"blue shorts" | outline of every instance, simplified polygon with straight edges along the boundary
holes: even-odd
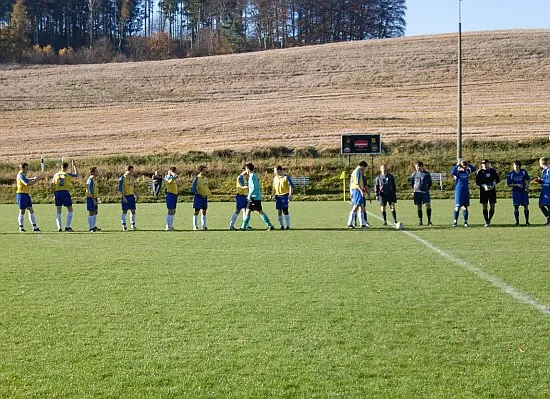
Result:
[[[522,205],[524,206],[529,204],[529,197],[528,192],[524,191],[512,191],[512,196],[513,206],[518,206]]]
[[[63,191],[56,191],[54,192],[55,204],[57,206],[63,206],[68,207],[72,206],[72,201],[70,193],[66,190],[61,190]]]
[[[196,210],[207,210],[208,206],[208,202],[207,197],[203,197],[197,194],[195,194],[193,204],[193,208]]]
[[[464,207],[470,206],[470,195],[469,191],[455,191],[455,207],[457,207],[466,206]]]
[[[414,195],[414,204],[417,205],[428,204],[431,202],[430,199],[430,194],[427,190],[427,192],[414,192],[413,197]]]
[[[276,209],[288,209],[289,205],[289,195],[287,194],[283,194],[285,195],[277,195],[275,196],[276,204]]]
[[[543,184],[541,193],[539,199],[539,205],[548,206],[550,206],[550,186],[545,185]]]
[[[25,193],[17,193],[16,196],[16,200],[19,207],[19,209],[23,209],[32,208],[32,203],[30,195]]]
[[[248,203],[247,196],[237,194],[235,198],[236,206],[236,210],[238,211],[246,208]]]
[[[167,209],[176,209],[177,204],[178,196],[177,194],[170,193],[166,193],[166,203]]]
[[[360,190],[358,189],[354,189],[353,191],[352,189],[351,200],[353,205],[356,206],[361,206],[365,205],[365,199]]]
[[[136,209],[136,205],[135,196],[133,195],[126,195],[125,197],[127,200],[127,202],[125,202],[121,200],[122,209],[123,211],[134,210]]]
[[[94,211],[98,210],[98,208],[97,201],[93,202],[95,201],[90,197],[87,197],[86,199],[87,211]]]

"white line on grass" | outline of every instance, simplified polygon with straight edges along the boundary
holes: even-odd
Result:
[[[447,259],[466,270],[472,273],[480,279],[490,283],[497,288],[515,299],[517,301],[532,306],[545,315],[550,316],[550,306],[541,303],[528,294],[519,291],[514,288],[500,279],[472,265],[464,260],[454,256],[437,247],[428,241],[409,231],[403,230],[400,231]],[[382,218],[368,211],[368,215],[380,220],[384,220]]]

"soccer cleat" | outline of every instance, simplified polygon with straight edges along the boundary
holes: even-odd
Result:
[[[349,228],[347,229],[355,229],[355,226],[351,225],[346,226]]]
[[[383,225],[386,226],[388,225],[387,221],[384,221]],[[396,221],[396,223],[397,223],[397,222]]]
[[[204,227],[203,225],[202,230],[208,230],[208,229],[205,225]]]
[[[59,227],[58,232],[62,232],[64,230],[60,228]]]
[[[464,224],[464,227],[469,227],[469,225],[466,221]]]
[[[272,231],[275,230],[275,227],[272,225],[267,228],[268,231]]]
[[[521,223],[517,222],[516,221],[515,226],[520,226],[520,224]]]
[[[198,231],[198,227],[196,226],[194,226],[193,229],[193,231]]]
[[[65,232],[74,232],[74,230],[70,227],[66,227],[65,230]]]
[[[131,228],[131,230],[136,231],[134,230],[138,230],[137,229],[136,225],[132,225]]]
[[[484,227],[490,227],[491,226],[490,223],[485,223]]]
[[[251,230],[254,229],[250,226],[247,226],[246,228],[247,230]]]
[[[33,230],[33,232],[41,232],[41,231],[38,227],[34,227]]]
[[[454,227],[452,228],[457,227],[457,223],[455,223],[457,222],[453,223],[451,227]]]
[[[367,222],[366,224],[361,226],[362,229],[365,229],[370,227],[370,226]]]
[[[229,226],[229,230],[231,231],[235,231],[236,230],[234,226]]]
[[[528,227],[530,224],[530,222],[527,221],[526,224]]]
[[[286,230],[290,230],[290,226],[288,226],[287,225]]]
[[[427,225],[429,226],[433,226],[433,224],[430,220]]]
[[[89,232],[92,233],[96,231],[92,228],[93,229],[89,229]]]
[[[281,225],[280,230],[285,230],[285,228],[286,227],[282,226]]]
[[[100,231],[103,229],[97,227],[96,225],[93,229],[95,230],[93,231],[97,231],[95,232]]]
[[[419,221],[418,226],[423,226],[423,222],[421,221]]]
[[[26,231],[23,227],[19,227],[19,232],[26,232]]]
[[[127,231],[127,227],[126,226],[122,226],[122,231]]]

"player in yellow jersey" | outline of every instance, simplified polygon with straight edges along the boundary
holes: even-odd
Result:
[[[98,211],[98,203],[100,199],[98,197],[98,192],[97,183],[96,179],[99,174],[99,171],[97,167],[91,167],[90,170],[90,175],[87,181],[86,186],[86,201],[87,209],[89,213],[88,218],[89,232],[95,232],[102,230],[96,226],[96,222]]]
[[[178,198],[178,190],[176,180],[178,178],[177,169],[176,167],[171,167],[167,172],[164,178],[166,187],[166,204],[167,208],[166,225],[166,231],[173,231],[174,229],[173,223],[176,211],[177,202]]]
[[[272,185],[273,187],[273,192],[276,202],[276,208],[278,212],[278,218],[281,230],[285,230],[283,220],[286,219],[286,229],[290,230],[290,215],[288,209],[290,200],[293,193],[294,185],[291,178],[285,173],[282,166],[279,165],[274,168],[274,176]]]
[[[368,165],[366,161],[361,161],[352,173],[350,181],[350,189],[351,201],[353,206],[348,219],[348,228],[354,228],[353,222],[358,215],[361,222],[361,228],[365,228],[369,227],[365,218],[365,196],[367,193],[363,178],[364,172]]]
[[[43,179],[42,177],[36,176],[29,178],[26,176],[28,172],[28,163],[21,163],[19,172],[16,179],[17,186],[16,197],[17,203],[19,207],[18,222],[20,232],[25,232],[24,225],[24,219],[25,211],[29,211],[29,220],[33,227],[33,232],[39,232],[40,230],[37,225],[30,195],[30,187]]]
[[[206,176],[206,166],[200,165],[198,169],[199,174],[194,178],[192,185],[192,191],[194,195],[194,201],[193,206],[194,210],[193,223],[193,230],[198,230],[198,215],[202,209],[202,229],[207,231],[207,219],[206,215],[208,206],[208,198],[211,194]]]
[[[229,226],[229,230],[236,230],[234,226],[238,216],[241,211],[243,212],[243,219],[246,211],[248,200],[247,202],[248,188],[248,176],[246,172],[246,169],[243,165],[241,173],[237,178],[236,185],[236,194],[235,198],[236,208],[235,212],[232,214]]]
[[[118,185],[118,190],[121,195],[121,204],[122,208],[121,221],[123,231],[127,231],[126,219],[128,210],[131,214],[130,221],[131,219],[131,229],[136,230],[136,202],[139,197],[138,191],[135,186],[134,172],[134,168],[132,165],[128,165],[124,174],[119,178]]]
[[[73,179],[78,177],[76,162],[73,159],[71,163],[72,169],[72,173],[69,173],[69,165],[66,161],[62,165],[62,169],[53,176],[52,183],[54,194],[55,204],[57,209],[56,220],[57,227],[59,232],[63,231],[62,228],[62,216],[61,218],[62,207],[65,206],[68,210],[65,228],[65,232],[73,232],[71,225],[73,214],[72,199],[70,193],[72,186]]]

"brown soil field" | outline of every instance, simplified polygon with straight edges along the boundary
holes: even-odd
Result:
[[[270,146],[333,148],[338,146],[341,133],[380,133],[385,141],[404,139],[432,140],[455,139],[457,120],[457,35],[428,36],[352,42],[215,57],[152,62],[65,66],[0,66],[0,158],[10,160],[44,157],[186,152],[190,150],[247,149]],[[463,139],[518,139],[550,136],[550,30],[512,30],[463,34]]]

